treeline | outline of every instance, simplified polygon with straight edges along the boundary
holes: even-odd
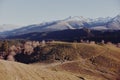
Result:
[[[46,42],[39,43],[41,42],[35,41],[30,41],[16,40],[8,40],[10,41],[5,40],[4,41],[0,41],[0,59],[8,60],[12,61],[16,61],[24,63],[29,63],[33,62],[38,61],[39,56],[37,55],[40,55],[41,47],[43,47],[45,43]]]

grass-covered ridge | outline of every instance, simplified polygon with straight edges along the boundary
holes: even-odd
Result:
[[[58,60],[63,60],[63,62],[62,64],[55,67],[52,67],[52,70],[59,71],[63,71],[61,70],[66,71],[71,73],[75,73],[75,75],[80,76],[82,75],[87,78],[90,78],[90,76],[96,77],[100,78],[97,80],[108,80],[106,79],[113,80],[119,80],[120,72],[120,49],[114,45],[111,44],[111,45],[106,44],[102,45],[94,44],[78,43],[74,43],[57,42],[50,44],[43,47],[43,52],[47,51],[46,52],[46,54],[53,57],[49,57],[48,60],[53,60],[51,61]],[[71,61],[72,62],[67,62],[67,61]],[[95,79],[93,78],[91,77],[91,79]],[[87,76],[89,77],[86,77]]]
[[[0,77],[1,75],[4,80],[3,76],[4,78],[5,74],[6,76],[5,80],[13,80],[17,77],[18,79],[23,80],[29,80],[30,78],[36,80],[78,80],[96,80],[94,79],[101,80],[119,80],[120,72],[120,48],[119,48],[112,44],[97,44],[81,43],[73,42],[75,43],[52,41],[54,42],[49,42],[42,44],[39,45],[34,48],[32,53],[28,54],[29,53],[22,53],[22,52],[18,54],[18,52],[14,57],[16,62],[17,61],[25,63],[29,63],[29,65],[18,63],[14,62],[0,61]],[[14,75],[14,73],[16,77],[12,77],[10,77]],[[73,75],[72,77],[71,79],[71,75]],[[29,47],[28,50],[29,52]],[[18,73],[16,72],[19,71]],[[47,67],[47,71],[46,69]]]

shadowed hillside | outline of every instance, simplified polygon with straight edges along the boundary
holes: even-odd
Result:
[[[106,42],[110,41],[116,43],[120,42],[120,37],[119,39],[120,35],[120,30],[106,30],[100,31],[96,30],[92,30],[85,28],[81,29],[77,29],[69,30],[70,29],[66,30],[59,31],[47,32],[41,32],[43,33],[35,32],[26,34],[14,36],[10,36],[6,38],[9,39],[19,39],[34,40],[54,40],[67,41],[71,42],[76,41],[80,41],[81,39],[86,40],[92,40],[97,42],[101,42],[101,40],[105,40]]]

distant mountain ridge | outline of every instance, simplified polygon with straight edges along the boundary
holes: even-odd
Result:
[[[103,18],[89,19],[91,18],[85,18],[81,16],[79,17],[80,16],[71,17],[65,18],[67,19],[53,21],[49,22],[42,23],[40,24],[36,24],[30,25],[20,28],[9,31],[7,31],[0,33],[1,36],[9,36],[14,35],[12,36],[16,35],[20,35],[34,32],[46,32],[57,31],[69,29],[77,29],[86,28],[94,30],[120,30],[120,15],[117,15],[117,16],[113,18],[109,17]]]
[[[119,43],[120,41],[120,30],[104,30],[100,31],[96,30],[92,30],[85,28],[81,29],[72,29],[74,30],[69,29],[60,31],[44,32],[37,32],[29,33],[21,35],[15,36],[10,36],[5,39],[18,39],[33,40],[41,41],[44,40],[48,41],[51,40],[49,41],[53,40],[60,41],[64,41],[71,42],[76,41],[80,42],[80,40],[88,40],[92,41],[101,42],[103,39],[106,43],[107,42]]]

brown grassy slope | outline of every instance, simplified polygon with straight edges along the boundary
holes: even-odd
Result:
[[[58,59],[64,59],[68,58],[68,60],[76,60],[77,58],[77,60],[81,58],[85,59],[89,59],[90,58],[98,55],[104,53],[105,49],[104,48],[100,46],[98,48],[98,45],[91,45],[87,44],[75,43],[66,43],[58,42],[60,43],[56,42],[58,43],[53,43],[49,45],[47,45],[44,47],[43,47],[41,52],[43,53],[41,54],[46,54],[48,56],[53,56],[55,57],[50,57],[52,60],[52,58],[55,59],[53,58]]]
[[[45,69],[39,67],[41,66],[37,67],[34,67],[29,65],[13,62],[0,60],[0,80],[80,80],[80,79],[74,76],[60,72],[52,71]]]
[[[112,45],[100,45],[92,44],[76,43],[55,43],[53,44],[45,47],[45,49],[46,53],[55,54],[59,54],[60,57],[61,55],[62,60],[63,58],[64,60],[67,55],[71,61],[72,60],[75,62],[68,63],[64,63],[60,65],[51,68],[54,70],[66,71],[76,75],[79,76],[83,75],[84,78],[90,79],[90,78],[95,80],[119,80],[120,78],[120,49]],[[44,49],[43,50],[44,52]],[[52,50],[54,51],[51,51]]]
[[[50,56],[51,54],[51,57],[47,60],[52,59],[58,59],[56,58],[64,59],[65,61],[66,57],[70,59],[67,60],[74,60],[85,59],[90,60],[99,56],[104,56],[108,58],[110,58],[114,60],[119,62],[120,60],[120,48],[118,48],[112,45],[101,45],[93,44],[77,43],[71,43],[59,42],[55,42],[57,43],[52,43],[43,47],[41,52],[42,54],[46,54],[46,56]]]

